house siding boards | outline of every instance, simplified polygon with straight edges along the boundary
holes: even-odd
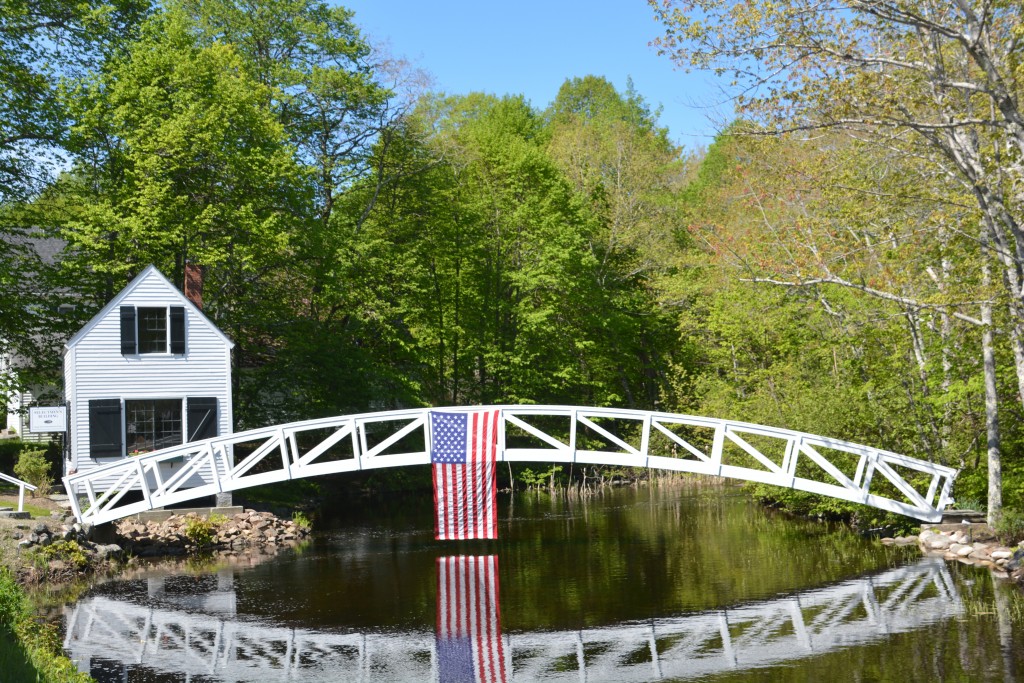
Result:
[[[122,409],[122,430],[125,422],[124,402],[138,400],[176,400],[181,402],[182,440],[188,435],[186,398],[215,398],[217,403],[217,432],[228,435],[232,430],[230,367],[231,342],[153,266],[149,266],[66,344],[64,364],[66,396],[71,414],[70,457],[69,469],[83,471],[116,461],[117,457],[93,458],[90,449],[90,401],[119,398]],[[160,308],[181,307],[185,310],[185,354],[160,353],[122,354],[121,306],[141,308]],[[124,443],[124,450],[130,452],[132,444]]]

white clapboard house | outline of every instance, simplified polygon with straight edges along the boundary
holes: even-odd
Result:
[[[230,433],[232,429],[230,357],[233,344],[200,310],[202,295],[186,297],[152,264],[145,269],[64,345],[65,397],[69,407],[69,460],[65,461],[65,474],[84,471],[153,450]]]

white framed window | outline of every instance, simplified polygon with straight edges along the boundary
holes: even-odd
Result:
[[[125,413],[126,450],[128,454],[142,453],[177,445],[183,444],[182,399],[132,400],[125,399]]]
[[[161,354],[184,355],[186,351],[185,307],[181,306],[120,306],[121,355],[129,356],[149,354]]]
[[[137,312],[137,350],[139,354],[156,353],[166,353],[168,348],[168,311],[166,307],[138,307]]]

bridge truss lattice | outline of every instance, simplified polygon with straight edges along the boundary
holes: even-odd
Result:
[[[649,411],[565,406],[501,406],[497,460],[507,462],[543,462],[650,468],[725,477],[770,484],[850,501],[932,522],[940,521],[944,509],[953,502],[951,495],[956,469],[872,447],[797,431],[721,419]],[[239,432],[144,454],[63,478],[76,516],[82,522],[103,523],[148,510],[247,487],[333,473],[429,464],[430,433],[428,415],[431,410],[466,411],[480,407],[435,409],[417,408],[310,420]]]

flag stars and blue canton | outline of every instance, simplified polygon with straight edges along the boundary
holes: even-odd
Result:
[[[431,463],[463,464],[467,463],[467,435],[468,415],[464,413],[433,413],[432,418],[432,426],[433,446],[431,454]]]

